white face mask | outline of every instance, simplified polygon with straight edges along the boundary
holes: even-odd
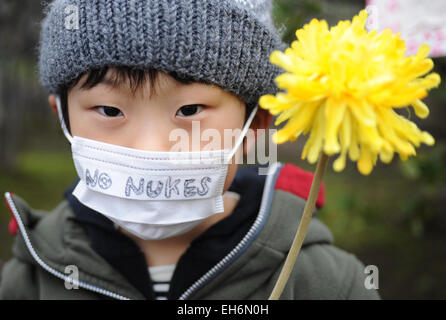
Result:
[[[257,107],[253,110],[232,150],[201,151],[195,152],[155,152],[128,148],[70,135],[66,127],[61,110],[60,98],[56,97],[59,117],[64,134],[71,143],[74,163],[80,180],[72,194],[84,205],[102,214],[127,231],[141,239],[163,239],[187,232],[212,215],[224,211],[223,196],[223,189],[227,173],[228,165],[244,138],[257,111]]]

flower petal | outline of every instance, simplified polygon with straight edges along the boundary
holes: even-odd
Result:
[[[341,147],[338,141],[338,131],[340,126],[344,119],[344,115],[347,108],[347,105],[345,101],[337,101],[333,98],[329,98],[326,102],[325,111],[325,120],[326,124],[325,141],[324,152],[328,155],[332,155],[340,152]]]
[[[428,117],[429,113],[429,110],[427,106],[420,100],[416,100],[412,105],[415,111],[416,115],[420,118],[424,118]]]
[[[313,164],[319,157],[320,151],[330,155],[339,154],[333,165],[334,171],[341,171],[346,167],[347,156],[353,161],[357,161],[358,170],[364,174],[370,174],[378,159],[385,163],[390,163],[397,152],[402,161],[416,154],[416,148],[422,143],[432,145],[436,142],[429,133],[421,131],[416,124],[396,113],[394,109],[412,106],[418,118],[426,118],[429,114],[429,109],[422,100],[427,96],[428,91],[438,86],[441,81],[439,74],[431,73],[433,62],[428,56],[430,48],[426,45],[420,46],[416,55],[406,56],[406,42],[389,29],[379,32],[366,30],[367,12],[363,10],[350,21],[340,21],[336,26],[329,28],[327,22],[314,19],[296,32],[297,39],[284,52],[274,51],[269,60],[286,71],[275,78],[278,88],[284,90],[275,96],[267,95],[259,99],[259,105],[277,117],[275,121],[276,125],[286,124],[272,137],[277,144],[295,140],[302,135],[308,135],[301,157]]]

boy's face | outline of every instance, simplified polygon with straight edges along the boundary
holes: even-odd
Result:
[[[210,141],[201,141],[200,136],[192,133],[193,121],[199,121],[200,133],[207,129],[212,129],[218,131],[223,140],[225,129],[241,129],[244,125],[246,109],[244,102],[231,93],[225,91],[219,87],[197,83],[183,84],[178,82],[168,75],[161,72],[152,95],[149,81],[133,94],[129,85],[125,86],[115,87],[107,83],[114,69],[110,69],[103,82],[90,89],[80,89],[87,75],[80,79],[78,83],[68,94],[68,107],[69,121],[72,135],[130,148],[154,151],[171,151],[178,142],[178,138],[169,137],[174,129],[181,129],[189,135],[189,151],[198,151],[204,148]],[[229,166],[224,191],[228,189],[235,175],[237,165],[232,163]],[[221,146],[227,146],[226,142],[221,141]]]

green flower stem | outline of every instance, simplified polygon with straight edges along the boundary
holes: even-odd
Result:
[[[312,183],[310,191],[299,226],[284,265],[278,279],[268,300],[278,300],[282,293],[292,271],[308,229],[315,207],[323,176],[326,169],[329,157],[324,153],[322,152],[319,158],[315,174]]]

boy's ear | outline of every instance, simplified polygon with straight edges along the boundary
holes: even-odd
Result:
[[[250,128],[254,131],[254,135],[255,139],[248,139],[245,137],[243,144],[243,153],[246,155],[260,135],[260,132],[256,131],[259,129],[265,129],[265,130],[269,128],[273,121],[274,117],[268,110],[262,109],[259,106],[257,112],[252,122]]]
[[[55,114],[58,115],[57,104],[56,95],[52,94],[51,93],[48,97],[48,101],[50,106]]]
[[[258,107],[257,113],[256,114],[250,127],[254,130],[259,129],[268,129],[272,122],[274,117],[273,116],[269,111]]]

